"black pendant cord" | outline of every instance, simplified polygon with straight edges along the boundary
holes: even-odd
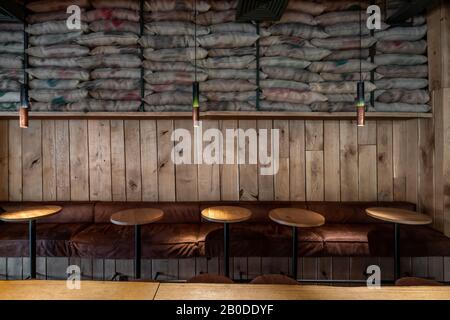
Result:
[[[370,62],[373,63],[374,63],[375,59],[376,47],[376,45],[373,45],[369,50],[370,58]],[[370,103],[373,108],[375,105],[375,95],[373,90],[371,93],[370,91]],[[373,84],[375,81],[375,69],[372,69],[370,73],[370,80]],[[373,28],[370,31],[370,36],[373,37],[374,37],[375,32]],[[372,0],[370,2],[371,6],[372,5],[376,3]]]
[[[360,33],[360,82],[364,81],[363,80],[362,73],[362,61],[363,57],[362,50],[363,52],[362,45],[362,6],[361,4],[360,13],[359,15],[360,17],[359,29]]]
[[[259,110],[260,104],[260,92],[261,94],[260,85],[260,42],[259,38],[258,38],[256,42],[256,87],[257,85],[256,92],[256,110]],[[256,32],[258,36],[260,35],[260,25],[258,21],[256,23]]]
[[[23,39],[24,43],[23,64],[23,76],[24,74],[23,85],[24,89],[23,91],[24,97],[20,100],[26,102],[26,106],[29,107],[28,98],[28,76],[27,72],[28,66],[28,56],[27,52],[28,46],[28,35],[26,31],[27,25],[27,10],[26,5],[27,1],[25,0],[24,0],[23,5]]]
[[[143,52],[144,54],[144,50],[142,46],[140,46],[141,71],[140,83],[141,95],[141,112],[145,112],[145,83],[144,79],[145,75],[144,64],[143,66],[144,57]],[[144,34],[144,4],[144,0],[140,0],[140,37],[142,38]]]
[[[194,3],[194,81],[197,82],[197,0],[195,0]]]

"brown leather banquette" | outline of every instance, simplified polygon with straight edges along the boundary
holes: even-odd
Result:
[[[252,202],[147,203],[143,202],[111,203],[51,202],[62,206],[63,210],[57,215],[38,221],[37,232],[37,252],[39,256],[67,256],[105,258],[132,258],[134,253],[133,228],[114,225],[110,222],[110,216],[120,210],[139,207],[153,207],[162,209],[165,214],[163,219],[153,224],[143,226],[142,231],[143,258],[184,258],[196,256],[217,256],[223,251],[223,232],[222,225],[202,221],[200,213],[202,209],[210,206],[222,204],[243,206],[251,210],[253,214],[248,222],[230,225],[231,256],[291,256],[291,228],[278,225],[268,218],[269,210],[279,207],[298,207],[311,209],[324,215],[327,223],[320,228],[302,229],[299,233],[299,255],[304,256],[389,256],[393,254],[393,228],[391,224],[382,222],[369,217],[365,213],[365,208],[373,206],[388,206],[415,210],[414,204],[393,202],[380,203],[358,202]],[[450,239],[428,227],[401,226],[402,256],[450,256]],[[28,252],[28,231],[26,223],[0,223],[0,256],[7,257],[27,256]],[[19,203],[0,203],[0,207],[19,204]],[[22,205],[33,205],[33,203],[20,203]]]

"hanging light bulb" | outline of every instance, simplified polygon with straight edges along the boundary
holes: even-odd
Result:
[[[364,126],[365,124],[365,84],[362,80],[357,83],[357,97],[356,101],[357,115],[357,126]]]
[[[19,115],[19,124],[20,128],[28,128],[28,100],[26,94],[26,86],[23,84],[21,84],[20,102]]]

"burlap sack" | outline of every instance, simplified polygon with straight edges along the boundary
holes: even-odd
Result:
[[[323,81],[319,74],[312,72],[300,69],[289,68],[277,67],[263,67],[262,69],[265,74],[271,79],[290,80],[308,83],[311,82],[319,82]]]
[[[23,66],[23,56],[21,55],[4,54],[0,54],[0,68],[2,68],[21,69]]]
[[[63,58],[80,57],[85,56],[89,54],[89,49],[86,47],[78,45],[66,44],[62,44],[64,45],[43,46],[30,47],[26,51],[28,55],[41,58]]]
[[[247,91],[243,92],[204,92],[203,94],[207,99],[209,101],[240,101],[244,102],[254,100],[256,100],[256,91]]]
[[[54,90],[56,89],[48,90],[43,89],[41,90],[36,90],[32,89],[34,90],[29,90],[29,97],[35,101],[42,102],[49,102],[53,104],[57,104],[60,105],[65,104],[71,102],[76,102],[83,99],[87,98],[88,94],[87,90],[80,89],[76,90]]]
[[[195,68],[193,64],[186,62],[172,62],[170,63],[153,61],[149,60],[144,60],[143,65],[144,69],[152,71],[175,71],[190,72],[194,72]],[[199,67],[198,70],[200,70]]]
[[[371,73],[369,72],[363,72],[362,74],[358,72],[350,73],[333,73],[321,72],[320,75],[323,79],[325,81],[360,81],[361,78],[364,81],[370,81],[371,79]],[[375,71],[374,76],[374,80],[378,80],[382,78],[383,78],[383,76]]]
[[[20,103],[15,103],[3,102],[5,103],[0,103],[0,112],[15,111],[17,111],[19,109]]]
[[[324,12],[325,8],[326,8],[324,5],[316,3],[312,1],[296,0],[290,0],[288,3],[287,9],[301,12],[313,15],[313,16],[317,16]]]
[[[145,91],[146,95],[150,94],[153,92],[164,92],[173,91],[188,92],[192,94],[192,84],[172,84],[174,83],[166,84],[152,84],[146,83],[145,86]]]
[[[317,25],[317,23],[312,15],[305,13],[300,12],[291,10],[286,10],[283,14],[280,20],[275,23],[299,23],[313,26]]]
[[[136,90],[140,88],[140,80],[136,79],[99,79],[91,81],[84,82],[79,85],[80,88],[84,88],[90,90],[102,89],[105,90]]]
[[[78,86],[80,82],[79,80],[66,80],[52,79],[44,80],[34,79],[29,82],[30,89],[45,89],[66,90],[77,89]]]
[[[236,9],[238,5],[238,0],[230,0],[226,1],[220,0],[210,0],[208,1],[211,7],[211,10],[220,11],[228,10],[232,9]]]
[[[184,22],[194,22],[194,12],[190,11],[159,11],[155,12],[148,12],[144,13],[144,21],[147,22],[171,21]]]
[[[170,105],[156,106],[144,104],[144,110],[147,112],[191,112],[192,110],[192,106],[190,105]]]
[[[17,80],[21,82],[23,82],[24,78],[24,71],[25,70],[16,68],[18,69],[10,68],[12,69],[0,69],[0,79],[6,79]]]
[[[53,59],[46,58],[42,58],[34,57],[30,56],[28,60],[30,66],[35,67],[61,67],[74,68],[78,67],[77,58],[51,58]]]
[[[283,35],[279,36],[271,36],[261,37],[259,43],[261,47],[265,47],[273,46],[276,45],[285,44],[297,46],[305,46],[306,40],[303,39],[299,37],[288,36],[284,36]],[[263,49],[265,52],[264,48]]]
[[[345,11],[348,10],[367,9],[369,3],[361,1],[357,0],[341,0],[337,1],[333,0],[322,0],[318,1],[325,7],[325,12]]]
[[[33,24],[28,26],[26,29],[27,33],[33,35],[55,34],[66,33],[71,33],[75,30],[67,28],[67,23],[66,19],[61,21],[51,21]],[[81,31],[85,32],[88,31],[88,26],[85,22],[81,22]]]
[[[295,103],[278,102],[266,101],[262,100],[259,104],[259,111],[278,111],[299,112],[310,112],[312,111],[310,107],[311,106]]]
[[[133,55],[97,55],[93,56],[90,56],[77,59],[77,62],[79,66],[86,69],[99,68],[136,68],[141,66],[141,60],[139,56]]]
[[[331,54],[330,50],[318,48],[310,47],[301,47],[289,45],[276,45],[267,48],[264,52],[265,56],[279,57],[281,56],[310,61],[319,61]]]
[[[367,59],[369,56],[369,49],[352,49],[348,50],[342,50],[334,51],[328,56],[324,58],[324,60],[329,61],[347,60],[352,59]]]
[[[235,56],[239,56],[252,55],[256,54],[256,48],[254,47],[242,47],[240,48],[232,48],[212,49],[208,50],[208,56],[211,57],[218,57]]]
[[[256,90],[257,86],[253,84],[246,80],[234,80],[218,79],[209,80],[200,84],[200,91],[203,92],[233,92],[231,91],[238,92],[251,91]]]
[[[205,12],[209,10],[211,6],[208,1],[204,0],[197,0],[195,4],[195,0],[146,0],[144,8],[145,11],[172,11],[176,10],[193,11],[195,7],[198,12]]]
[[[208,102],[204,103],[204,107],[201,109],[204,111],[256,111],[255,107],[251,105],[251,104],[247,102],[232,101],[229,101],[225,102]]]
[[[259,36],[255,34],[244,33],[230,32],[225,33],[215,33],[198,37],[197,40],[200,45],[205,48],[229,48],[244,47],[253,46],[256,42],[258,40]]]
[[[1,32],[0,33],[0,43],[4,43],[17,42],[23,42],[24,40],[24,38],[23,31],[3,31]]]
[[[417,41],[378,41],[376,45],[377,51],[385,53],[410,54],[415,54],[419,55],[426,54],[427,50],[427,42],[424,40]]]
[[[23,54],[24,46],[22,43],[5,43],[0,46],[0,54],[4,54],[3,53],[16,55],[19,54]]]
[[[326,96],[316,92],[302,92],[295,90],[280,88],[268,88],[263,90],[263,94],[266,100],[271,101],[282,102],[297,103],[309,105],[315,102],[327,101]]]
[[[344,82],[330,82],[310,83],[309,85],[311,91],[317,92],[325,94],[345,94],[350,93],[355,94],[357,89],[357,81],[346,81]],[[369,82],[365,82],[365,92],[370,92],[374,91],[377,87],[373,84]]]
[[[229,22],[235,21],[236,17],[236,10],[228,10],[226,11],[210,11],[202,13],[197,16],[197,23],[198,25],[207,26],[215,24],[219,24]]]
[[[428,85],[428,81],[427,79],[411,78],[391,78],[387,79],[383,79],[376,81],[375,82],[376,87],[379,89],[401,89],[410,90],[423,89],[427,87]]]
[[[398,102],[412,104],[427,104],[430,100],[430,96],[428,91],[424,90],[410,90],[394,89],[389,90],[376,90],[375,93],[376,100],[383,103],[393,103]]]
[[[377,73],[381,74],[385,78],[428,78],[428,65],[418,65],[416,66],[380,66],[376,69]]]
[[[428,60],[426,56],[422,55],[400,54],[382,54],[375,56],[375,64],[380,65],[378,66],[388,65],[411,66],[425,64]]]
[[[23,31],[24,29],[24,24],[22,23],[3,22],[0,22],[0,31]]]
[[[65,44],[70,43],[74,41],[80,37],[83,33],[82,31],[76,31],[74,32],[65,33],[59,34],[47,34],[35,36],[30,36],[29,39],[29,43],[34,46],[44,46],[60,44]]]
[[[192,94],[189,92],[183,92],[171,91],[173,92],[168,92],[154,93],[145,97],[145,103],[149,105],[167,105],[171,104],[180,105],[187,105],[192,104]],[[200,97],[200,102],[206,101],[204,97]]]
[[[209,69],[240,69],[247,68],[251,62],[252,62],[257,58],[251,54],[246,56],[242,56],[220,57],[213,57],[198,61],[198,66],[202,68]]]
[[[304,69],[308,67],[311,63],[310,61],[303,60],[290,58],[286,57],[263,57],[261,58],[260,59],[260,66],[263,67],[282,67],[298,69]]]
[[[141,94],[140,90],[93,90],[89,91],[89,96],[95,99],[104,100],[119,100],[123,101],[124,100],[128,101],[132,100],[137,101],[141,101]]]
[[[377,42],[376,38],[372,37],[366,37],[359,38],[361,37],[343,37],[323,39],[312,39],[311,44],[317,47],[332,50],[347,50],[363,48],[369,48]]]
[[[365,16],[360,26],[360,22],[353,22],[347,23],[347,22],[335,24],[326,26],[323,30],[331,37],[353,37],[362,35],[366,36],[370,34],[371,30],[367,28]],[[386,23],[381,23],[381,30],[385,30],[389,27]]]
[[[397,27],[391,28],[385,31],[375,32],[375,36],[378,40],[391,41],[416,41],[420,40],[424,38],[427,32],[427,25],[417,27]]]
[[[265,80],[261,80],[260,83],[260,87],[261,89],[274,88],[282,88],[294,90],[299,91],[309,91],[309,85],[306,83],[294,81],[285,80],[267,79]],[[252,83],[257,83],[253,79]]]
[[[316,23],[323,26],[329,26],[337,24],[346,23],[359,23],[360,21],[364,22],[367,18],[367,14],[365,11],[355,10],[351,10],[347,11],[342,11],[325,13],[315,18]],[[359,26],[358,29],[359,31]]]
[[[33,12],[43,12],[60,11],[65,10],[71,5],[76,5],[80,7],[88,7],[90,0],[60,0],[56,1],[52,0],[41,0],[39,1],[35,1],[27,3],[26,8]]]
[[[177,48],[175,49],[158,49],[160,50],[146,49],[144,51],[144,57],[149,60],[156,61],[164,62],[171,61],[178,61],[183,62],[189,60],[193,61],[195,58],[199,59],[203,59],[207,57],[208,51],[202,48],[197,48],[195,51],[195,48]]]
[[[105,100],[87,99],[82,101],[71,103],[63,105],[53,105],[50,103],[42,103],[36,102],[32,103],[32,111],[49,111],[72,112],[106,112],[104,111],[113,112],[136,112],[140,110],[141,102],[139,101],[125,101]]]
[[[181,35],[182,36],[144,36],[140,38],[139,43],[142,47],[146,48],[161,49],[183,48],[186,47],[195,47],[195,42],[194,37]]]
[[[354,103],[344,102],[316,102],[318,103],[313,103],[311,106],[311,110],[314,112],[355,112],[356,110],[355,105]]]
[[[120,55],[124,54],[129,55],[140,55],[140,48],[136,46],[100,46],[94,48],[90,50],[90,55]]]
[[[85,70],[81,69],[74,69],[50,68],[47,67],[43,68],[31,68],[26,70],[28,74],[35,78],[42,79],[69,79],[86,81],[89,80],[89,72]]]
[[[102,8],[115,8],[128,9],[138,11],[140,10],[140,1],[138,0],[90,0],[93,7],[101,9]]]
[[[140,24],[136,22],[133,22],[125,20],[98,20],[93,22],[89,23],[89,29],[94,32],[130,32],[136,34],[140,34]]]
[[[98,69],[92,70],[90,74],[92,79],[118,79],[122,78],[135,79],[140,79],[141,75],[141,69],[139,68],[100,68]]]
[[[326,96],[328,100],[329,103],[352,103],[354,104],[356,100],[356,95],[351,93],[346,93],[348,94],[326,94]],[[365,96],[365,100],[366,102],[370,101],[370,94],[366,94]]]
[[[20,92],[2,91],[0,91],[0,103],[11,103],[20,102]]]
[[[208,79],[240,79],[247,80],[256,79],[256,70],[246,69],[239,70],[233,69],[205,69],[207,70],[203,70],[208,74]],[[266,79],[267,75],[265,73],[261,72],[260,73],[260,79]]]
[[[70,14],[67,13],[65,8],[64,10],[60,11],[56,11],[37,13],[28,13],[26,16],[26,21],[30,24],[43,23],[41,22],[53,21],[66,20],[66,22]],[[81,14],[81,21],[86,21],[85,15],[86,13],[84,8],[80,8]],[[22,27],[20,30],[23,30],[23,24]]]
[[[0,91],[20,91],[20,84],[18,81],[14,80],[0,80]]]
[[[90,22],[101,20],[126,20],[136,22],[140,22],[140,16],[138,11],[125,9],[115,8],[104,8],[100,9],[96,9],[88,11],[83,14],[85,21]]]
[[[77,41],[78,44],[83,45],[90,47],[107,46],[120,46],[137,45],[139,38],[139,36],[135,34],[127,32],[97,32],[93,33],[87,34],[81,36]]]
[[[376,65],[364,60],[353,59],[349,60],[330,61],[322,62],[313,62],[308,68],[309,71],[319,73],[323,72],[334,73],[350,73],[362,71],[365,72],[371,71],[377,67]]]
[[[211,33],[226,33],[230,32],[237,33],[243,33],[256,34],[256,25],[249,23],[229,22],[227,23],[215,24],[210,26]],[[260,28],[260,33],[258,33],[262,36],[266,36],[271,35],[264,28]]]
[[[276,24],[272,26],[268,29],[268,32],[273,35],[277,35],[294,36],[299,37],[305,39],[322,38],[326,38],[330,36],[325,33],[322,29],[318,27],[294,23],[279,23],[281,24]]]
[[[195,33],[195,26],[193,23],[180,21],[163,21],[159,22],[154,22],[145,24],[145,34],[152,35],[165,35],[169,36],[184,35],[189,35],[193,36]],[[202,26],[197,26],[196,30],[197,36],[205,35],[210,33],[210,28]]]
[[[190,72],[156,72],[145,76],[145,81],[150,84],[191,84],[195,80],[194,73]],[[202,82],[207,80],[207,74],[203,73],[197,73],[197,81]]]
[[[429,105],[425,104],[417,104],[395,103],[389,104],[377,102],[375,104],[375,110],[378,112],[403,112],[424,113],[429,112],[431,111],[431,107]]]

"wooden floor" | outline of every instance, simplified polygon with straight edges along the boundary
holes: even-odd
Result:
[[[370,289],[366,287],[350,287],[271,285],[230,284],[186,284],[147,282],[120,282],[82,281],[80,289],[67,290],[66,281],[32,280],[20,280],[18,281],[0,281],[0,300],[132,300],[401,300],[405,299],[414,300],[450,300],[450,286],[444,287],[383,287],[379,289]]]

